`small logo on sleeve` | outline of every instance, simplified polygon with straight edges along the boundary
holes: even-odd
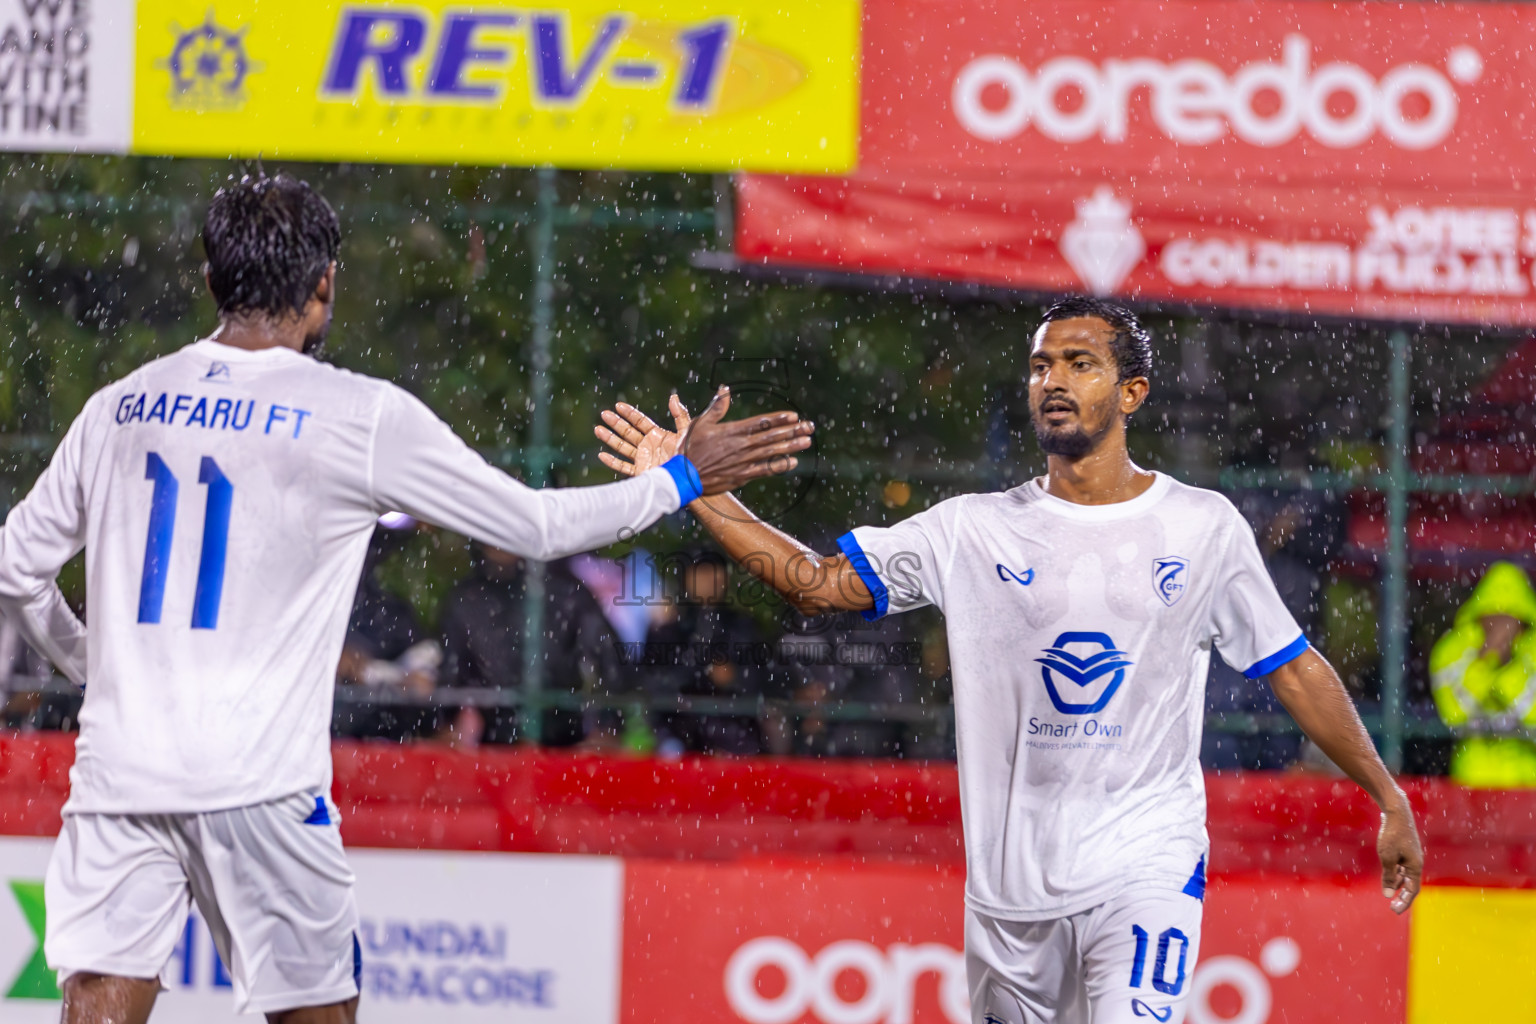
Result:
[[[1171,607],[1179,601],[1186,591],[1188,581],[1189,559],[1176,556],[1166,556],[1154,559],[1153,566],[1153,586],[1158,597],[1167,606]]]
[[[1027,588],[1033,581],[1036,573],[1032,568],[1026,568],[1022,574],[1017,574],[999,562],[996,567],[998,578],[1004,581],[1012,580]]]

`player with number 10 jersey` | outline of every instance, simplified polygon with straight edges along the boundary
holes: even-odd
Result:
[[[958,495],[889,527],[857,527],[840,538],[838,555],[823,556],[759,519],[731,495],[695,501],[689,509],[729,555],[804,612],[861,611],[870,619],[931,605],[944,612],[951,664],[966,861],[966,952],[973,1024],[1179,1024],[1189,1007],[1200,938],[1208,846],[1200,748],[1207,671],[1213,649],[1252,678],[1265,677],[1303,730],[1376,800],[1384,812],[1378,844],[1385,894],[1401,914],[1418,889],[1423,859],[1410,807],[1379,758],[1336,673],[1309,645],[1277,594],[1247,525],[1225,497],[1137,468],[1126,449],[1126,424],[1151,389],[1152,339],[1129,310],[1104,300],[1077,297],[1054,304],[1028,346],[1030,416],[1047,459],[1046,475],[1001,493]],[[687,411],[673,398],[674,433],[625,404],[603,415],[604,464],[635,477],[686,446]]]

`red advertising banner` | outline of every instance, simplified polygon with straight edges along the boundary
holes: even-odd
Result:
[[[731,1024],[970,1024],[963,947],[963,873],[926,868],[893,866],[668,863],[636,860],[626,864],[622,1024],[706,1019]],[[1377,885],[1268,877],[1212,880],[1208,893],[1200,961],[1192,977],[1188,1024],[1400,1024],[1404,1020],[1410,922],[1388,912]]]
[[[1039,291],[1086,291],[1144,299],[1396,319],[1536,324],[1536,48],[1536,7],[1524,4],[1254,3],[1238,0],[1005,3],[998,0],[866,0],[860,170],[846,179],[747,177],[739,182],[738,257],[852,271],[957,279]]]

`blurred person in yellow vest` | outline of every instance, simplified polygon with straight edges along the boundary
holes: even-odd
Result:
[[[1488,788],[1536,787],[1536,742],[1522,735],[1499,735],[1536,726],[1536,592],[1525,572],[1509,562],[1494,563],[1456,615],[1454,625],[1433,648],[1430,664],[1433,694],[1442,718],[1448,724],[1468,731],[1458,742],[1451,763],[1451,778],[1465,785]]]

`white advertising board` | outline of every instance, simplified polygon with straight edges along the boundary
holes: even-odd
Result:
[[[617,1024],[624,880],[622,861],[616,858],[364,850],[348,853],[358,877],[363,998],[368,1022],[402,1024],[430,1019],[436,1024],[566,1022]],[[0,1020],[17,1024],[54,1024],[60,1005],[39,955],[42,884],[53,840],[2,837],[0,847]],[[259,1019],[235,1015],[230,985],[200,916],[193,914],[163,978],[167,985],[151,1018],[154,1024],[208,1024]]]
[[[135,0],[0,0],[0,150],[104,152],[126,152],[131,141],[135,25]]]

